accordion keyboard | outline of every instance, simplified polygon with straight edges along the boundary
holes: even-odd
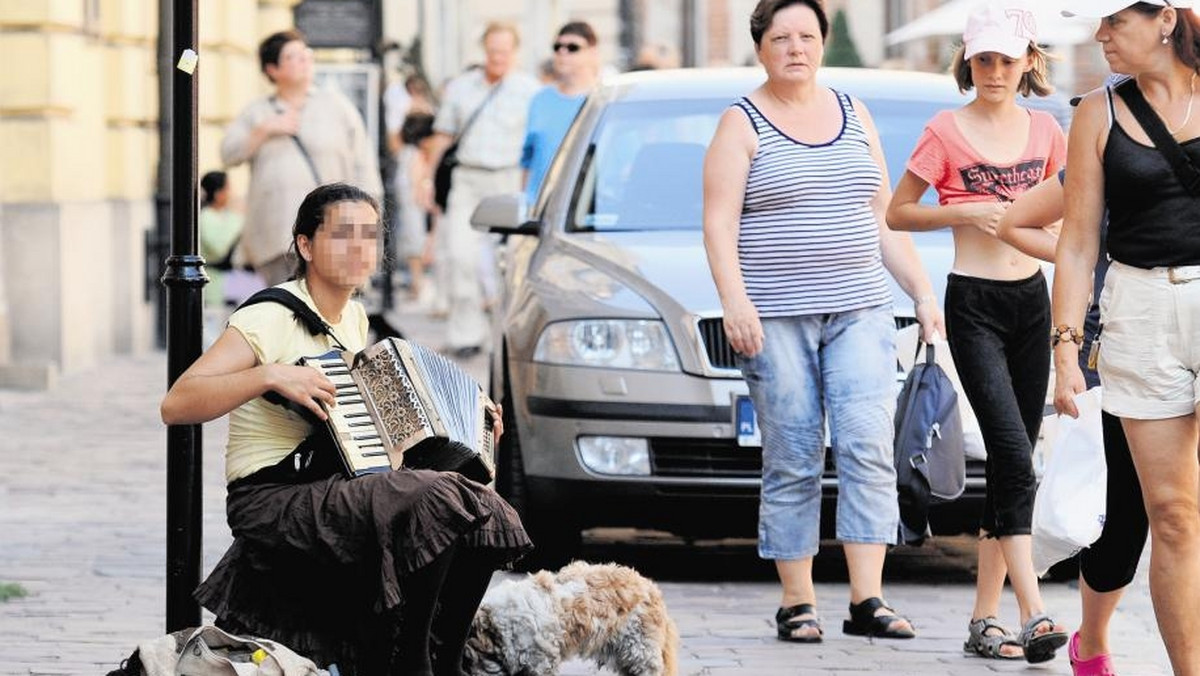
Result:
[[[353,475],[390,470],[391,466],[383,440],[370,415],[362,395],[352,377],[348,365],[335,354],[305,359],[305,363],[323,373],[335,386],[335,407],[325,409],[329,418],[327,422],[341,451],[348,470]]]

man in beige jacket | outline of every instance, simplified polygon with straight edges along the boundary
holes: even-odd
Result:
[[[302,199],[316,186],[340,181],[356,185],[379,199],[383,194],[375,147],[367,135],[361,116],[350,101],[333,89],[320,89],[313,87],[314,55],[300,32],[292,30],[271,34],[260,45],[259,54],[262,71],[275,87],[273,94],[250,103],[227,128],[221,147],[222,160],[228,167],[250,162],[250,182],[246,197],[246,218],[240,245],[241,255],[271,286],[290,279],[294,265],[290,248],[292,220]]]

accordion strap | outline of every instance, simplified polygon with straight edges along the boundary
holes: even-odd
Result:
[[[240,305],[238,309],[264,302],[273,302],[283,305],[293,311],[294,316],[306,329],[312,336],[327,335],[333,342],[335,347],[343,351],[347,349],[341,341],[335,336],[330,325],[326,322],[306,303],[300,298],[285,289],[276,287],[270,287],[256,292]]]

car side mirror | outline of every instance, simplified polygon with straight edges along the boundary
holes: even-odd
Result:
[[[472,227],[479,231],[503,234],[537,234],[538,223],[528,219],[528,208],[524,193],[511,193],[490,196],[482,199],[476,207],[470,219]]]

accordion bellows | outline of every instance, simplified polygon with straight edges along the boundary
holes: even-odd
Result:
[[[325,374],[337,386],[336,405],[328,410],[328,425],[350,476],[404,467],[458,472],[481,483],[489,483],[494,476],[491,402],[476,381],[451,360],[423,346],[398,338],[388,338],[356,354],[336,351],[301,361]]]

